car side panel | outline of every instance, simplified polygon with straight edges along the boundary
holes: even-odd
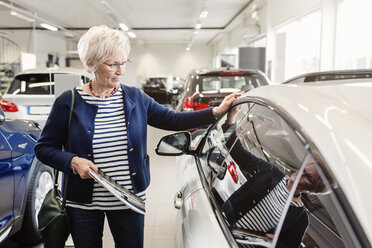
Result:
[[[179,164],[178,179],[179,184],[178,186],[182,195],[183,204],[180,210],[178,211],[176,221],[176,235],[175,239],[176,243],[176,247],[192,248],[207,247],[230,247],[226,240],[226,239],[216,218],[206,193],[201,183],[199,174],[195,162],[195,158],[189,155],[188,155],[177,158],[177,164]]]
[[[182,246],[176,246],[179,247],[192,248],[205,247],[212,247],[217,248],[230,247],[222,231],[220,226],[217,221],[212,208],[211,207],[207,196],[204,189],[200,189],[192,194],[191,196],[184,201],[184,205],[181,211],[182,211],[182,239],[183,243]],[[180,234],[177,232],[178,236]]]
[[[11,149],[4,137],[0,132],[0,194],[1,198],[0,203],[0,233],[4,232],[4,228],[8,226],[10,221],[14,218],[13,211],[13,202],[14,184],[14,180],[12,171],[11,156]]]

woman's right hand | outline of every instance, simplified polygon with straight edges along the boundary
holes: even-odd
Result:
[[[91,177],[89,174],[89,168],[98,173],[99,171],[98,167],[94,165],[95,164],[91,161],[87,159],[75,156],[71,161],[70,166],[72,170],[73,168],[76,172],[81,178],[82,179],[90,179]]]

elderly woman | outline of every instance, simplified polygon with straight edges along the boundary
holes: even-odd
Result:
[[[136,88],[120,84],[128,58],[130,48],[128,40],[123,32],[103,26],[97,26],[91,28],[83,35],[78,44],[78,52],[86,70],[95,76],[89,83],[74,89],[75,101],[72,113],[70,135],[67,137],[69,115],[71,99],[71,91],[66,91],[56,99],[41,135],[35,148],[37,158],[47,165],[70,175],[67,193],[67,211],[71,219],[71,233],[76,248],[87,247],[87,248],[102,247],[102,240],[104,220],[106,214],[115,243],[115,247],[143,247],[144,216],[133,211],[98,184],[91,179],[88,172],[90,168],[95,171],[101,170],[110,176],[118,183],[130,190],[143,199],[150,181],[149,158],[147,154],[147,125],[166,130],[183,130],[213,123],[216,117],[225,112],[241,93],[235,93],[227,96],[218,107],[193,112],[177,113],[162,106]],[[71,146],[70,151],[64,151],[69,141]]]

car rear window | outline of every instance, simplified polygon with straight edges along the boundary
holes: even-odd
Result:
[[[50,94],[54,94],[54,75],[52,74],[26,74],[24,75],[20,75],[16,76],[14,80],[12,82],[7,92],[9,94],[14,94],[12,95],[21,94],[43,94],[41,95]]]
[[[206,93],[213,93],[247,91],[257,87],[265,84],[264,80],[258,75],[218,75],[214,76],[200,76],[196,87],[199,87],[199,92]]]
[[[50,95],[54,94],[54,74],[43,74],[39,73],[37,74],[28,74],[20,75],[16,76],[10,85],[9,90],[8,88],[7,94],[18,95],[26,94],[28,95],[32,94],[39,95]],[[86,82],[90,80],[84,76],[80,77]]]

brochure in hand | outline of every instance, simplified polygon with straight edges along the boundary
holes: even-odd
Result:
[[[145,204],[143,200],[139,197],[124,187],[120,185],[107,175],[99,169],[99,173],[94,172],[93,170],[89,169],[89,173],[91,177],[115,196],[133,210],[139,213],[144,214],[145,214]]]

